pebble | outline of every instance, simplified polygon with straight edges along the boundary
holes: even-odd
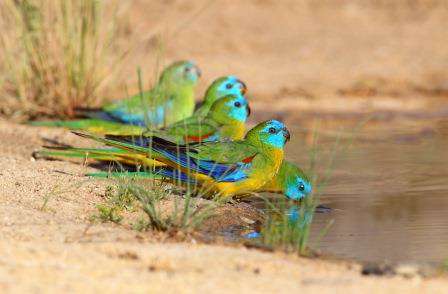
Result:
[[[419,276],[419,269],[417,265],[411,264],[400,264],[402,265],[398,265],[395,269],[395,273],[406,278],[413,278],[417,276]]]

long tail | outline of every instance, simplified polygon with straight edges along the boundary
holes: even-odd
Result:
[[[75,113],[76,117],[81,118],[85,118],[96,119],[114,122],[118,122],[119,121],[106,112],[101,109],[103,108],[90,108],[79,107],[75,108]]]
[[[105,172],[87,173],[86,176],[101,178],[110,178],[108,177],[117,178],[141,178],[145,179],[166,180],[176,183],[186,184],[187,183],[194,184],[197,182],[184,173],[178,170],[167,167],[161,167],[153,169],[155,171],[145,171],[131,172],[127,171],[115,172]]]
[[[81,119],[83,120],[61,121],[36,121],[28,123],[34,126],[61,127],[73,130],[82,130],[98,134],[120,135],[133,136],[138,136],[142,134],[146,129],[144,127],[132,125],[128,125],[116,122],[109,121],[98,119]]]
[[[104,144],[109,146],[116,147],[120,149],[132,151],[142,154],[146,154],[148,153],[148,149],[143,147],[137,146],[131,143],[122,142],[109,139],[105,138],[106,137],[101,137],[91,133],[85,133],[74,131],[72,131],[72,133],[81,137],[93,140]]]
[[[167,160],[175,164],[177,164],[185,168],[195,167],[194,160],[187,155],[188,151],[195,152],[194,147],[197,143],[192,143],[184,145],[176,143],[161,137],[155,136],[136,137],[122,136],[115,136],[107,135],[101,142],[107,142],[113,146],[117,146],[116,144],[131,146],[136,149],[143,149],[154,154],[153,156],[161,160]]]
[[[115,140],[97,136],[93,134],[74,132],[73,133],[85,138],[91,139],[104,144],[124,150],[134,154],[139,154],[148,158],[151,158],[166,165],[170,166],[176,169],[180,169],[185,173],[201,181],[210,179],[209,173],[213,175],[218,172],[222,173],[229,170],[228,166],[221,167],[215,164],[211,164],[211,171],[206,169],[203,173],[203,168],[199,167],[195,159],[190,156],[188,152],[196,153],[194,146],[197,144],[181,145],[156,137],[151,137],[151,143],[150,148],[145,147],[147,144],[141,144],[144,146],[139,146],[138,142],[133,141],[131,142]]]
[[[130,178],[135,179],[133,178],[144,179],[151,179],[162,180],[164,176],[158,175],[156,175],[150,172],[127,172],[129,171],[115,172],[102,171],[100,172],[86,173],[85,176],[88,176],[96,178]]]
[[[164,164],[147,157],[147,156],[140,154],[130,153],[124,150],[116,148],[112,148],[108,149],[104,148],[85,148],[63,147],[59,147],[49,146],[42,150],[38,151],[33,154],[35,158],[64,158],[62,159],[70,158],[91,159],[99,161],[119,162],[123,164],[132,165],[141,165],[149,167],[158,166],[163,166]]]

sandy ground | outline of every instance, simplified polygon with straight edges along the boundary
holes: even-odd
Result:
[[[243,1],[137,1],[129,1],[131,14],[129,24],[137,45],[122,72],[130,89],[136,89],[135,66],[142,65],[146,80],[153,81],[155,61],[161,56],[165,62],[186,58],[196,60],[204,72],[199,93],[215,78],[225,74],[236,74],[248,83],[250,98],[255,110],[269,110],[259,114],[258,118],[286,115],[289,110],[329,113],[372,112],[398,112],[412,115],[424,109],[441,116],[446,114],[446,99],[448,95],[448,67],[446,18],[448,14],[445,1],[263,1],[259,0]],[[35,129],[0,121],[0,284],[0,292],[174,292],[242,292],[289,293],[293,292],[352,293],[446,293],[448,282],[445,278],[362,277],[359,264],[310,259],[231,246],[197,244],[193,241],[178,243],[163,241],[152,233],[140,233],[123,226],[108,224],[91,224],[89,219],[103,199],[107,182],[85,180],[81,175],[90,169],[79,164],[56,161],[31,160],[31,152],[43,144],[42,136],[76,144],[80,140],[64,130]],[[162,33],[163,45],[162,55],[157,55],[155,37]],[[114,97],[124,96],[124,87],[118,86],[110,91]],[[250,209],[235,207],[230,212],[251,214]]]
[[[0,135],[4,142],[0,144],[1,189],[0,198],[0,291],[5,292],[96,292],[100,291],[121,292],[154,292],[167,291],[171,293],[224,292],[243,292],[287,293],[294,291],[348,292],[391,293],[399,291],[415,293],[444,291],[448,285],[448,280],[441,278],[423,279],[417,276],[411,279],[399,277],[382,278],[364,277],[360,274],[360,265],[348,262],[339,262],[300,258],[296,256],[264,252],[239,246],[206,245],[198,243],[193,239],[180,243],[164,240],[150,232],[137,232],[124,225],[90,223],[90,218],[96,211],[95,205],[104,201],[106,182],[87,180],[80,175],[91,169],[78,164],[58,161],[32,160],[30,153],[43,144],[42,137],[80,144],[79,139],[63,130],[40,129],[0,122]],[[252,217],[246,203],[227,208],[227,215]]]

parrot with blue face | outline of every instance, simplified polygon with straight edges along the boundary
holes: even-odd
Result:
[[[282,163],[278,172],[273,178],[255,192],[268,192],[281,194],[287,197],[288,199],[300,201],[310,195],[312,191],[312,184],[309,177],[296,165],[285,160]],[[134,172],[130,166],[127,170],[116,172],[97,172],[85,174],[88,176],[104,178],[110,177],[147,178],[158,180],[167,179],[174,183],[180,183],[184,184],[189,183],[191,186],[200,184],[183,172],[178,169],[174,169],[168,166],[161,166],[149,171],[142,171]],[[126,163],[118,158],[117,157],[116,161]],[[146,165],[142,161],[139,165]]]
[[[245,123],[250,114],[250,107],[245,97],[239,94],[235,95],[231,94],[215,101],[209,110],[206,116],[195,119],[186,119],[174,124],[167,128],[159,130],[149,130],[142,133],[140,140],[151,140],[151,137],[156,136],[181,144],[195,142],[208,142],[230,140],[239,140],[243,138],[246,130]],[[129,136],[124,136],[118,135],[114,138],[126,138],[130,140]],[[115,136],[107,134],[110,139]]]
[[[193,144],[183,145],[157,137],[152,137],[150,142],[136,142],[125,139],[107,138],[98,137],[92,134],[76,133],[82,137],[88,138],[122,150],[126,150],[131,153],[149,157],[181,171],[194,180],[200,182],[207,189],[205,193],[218,195],[225,198],[237,195],[245,195],[258,190],[271,180],[278,172],[284,157],[284,146],[290,138],[290,133],[282,122],[275,120],[270,120],[259,124],[250,130],[242,140],[225,142],[202,142]]]
[[[100,134],[119,135],[137,136],[140,135],[148,129],[146,127],[139,125],[131,125],[120,122],[95,118],[89,118],[91,119],[86,119],[67,121],[42,121],[32,122],[29,124],[36,126],[63,127],[73,130],[83,130],[92,133]],[[240,80],[233,76],[226,76],[216,79],[208,88],[204,96],[202,104],[193,114],[187,118],[177,121],[175,124],[180,125],[196,123],[200,123],[208,113],[212,105],[219,99],[231,94],[238,96],[242,96],[246,91],[246,85]],[[172,123],[167,127],[172,127],[174,123]]]
[[[247,100],[241,95],[228,95],[223,98],[216,101],[209,110],[207,116],[198,121],[194,120],[176,124],[171,127],[160,130],[148,131],[136,137],[128,136],[118,136],[108,135],[107,138],[112,138],[131,141],[140,142],[139,144],[150,144],[151,136],[156,136],[182,144],[194,142],[208,142],[230,140],[239,140],[243,138],[245,133],[245,123],[250,113],[250,109]],[[37,157],[70,158],[76,158],[91,159],[99,161],[119,161],[126,164],[133,164],[138,163],[148,166],[152,164],[161,166],[160,162],[153,162],[152,159],[136,154],[129,154],[117,148],[77,148],[69,146],[61,146],[59,147],[47,147],[46,149],[33,153]]]
[[[172,123],[191,116],[194,110],[194,91],[200,77],[200,71],[193,61],[178,61],[167,67],[162,73],[157,84],[151,90],[105,105],[100,111],[81,113],[89,117],[103,119],[132,125],[157,127],[170,125]]]
[[[194,111],[195,105],[194,92],[201,74],[200,69],[191,61],[177,61],[164,69],[156,85],[150,90],[105,105],[98,109],[86,109],[80,108],[76,110],[76,116],[87,117],[88,119],[68,121],[55,121],[31,122],[31,125],[40,126],[46,126],[65,127],[71,129],[77,129],[88,130],[91,132],[103,133],[110,129],[115,130],[122,128],[123,132],[136,132],[143,127],[147,127],[156,128],[169,125],[192,115]]]
[[[311,194],[312,190],[312,185],[309,177],[296,165],[288,161],[284,160],[276,176],[261,189],[260,191],[277,193],[281,193],[290,199],[295,200],[301,200]]]
[[[201,104],[194,112],[193,117],[199,118],[206,116],[209,110],[215,101],[225,96],[230,94],[237,95],[245,95],[247,88],[244,82],[234,76],[225,76],[215,79],[205,92],[204,98]]]

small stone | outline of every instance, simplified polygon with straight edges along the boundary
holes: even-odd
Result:
[[[383,276],[387,275],[389,276],[395,274],[394,269],[390,265],[382,263],[369,263],[371,262],[364,264],[361,271],[362,275],[368,275]]]
[[[409,264],[400,264],[402,265],[398,265],[395,269],[395,273],[409,279],[412,278],[419,276],[419,269],[417,265]]]

